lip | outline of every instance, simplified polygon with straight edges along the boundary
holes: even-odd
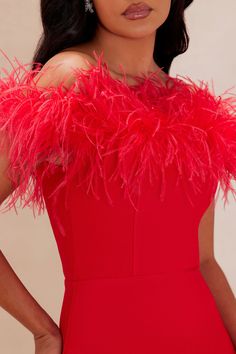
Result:
[[[143,2],[139,3],[134,3],[127,7],[125,11],[121,14],[123,15],[127,15],[135,13],[148,13],[153,9],[150,6]]]

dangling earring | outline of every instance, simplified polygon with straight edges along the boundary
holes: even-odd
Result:
[[[89,11],[89,12],[93,13],[94,12],[92,2],[89,1],[91,0],[85,0],[85,12]]]

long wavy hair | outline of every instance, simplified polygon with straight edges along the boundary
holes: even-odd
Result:
[[[33,58],[32,65],[33,70],[39,65],[43,66],[50,58],[66,48],[86,42],[92,39],[95,33],[98,23],[98,17],[96,13],[85,12],[84,7],[84,0],[41,0],[40,5],[40,9],[43,31],[37,45]],[[169,74],[170,67],[172,62],[175,57],[185,52],[188,48],[189,42],[189,38],[186,27],[184,15],[184,11],[194,0],[172,0],[170,11],[167,19],[157,30],[158,35],[156,37],[153,57],[156,63],[165,73]]]

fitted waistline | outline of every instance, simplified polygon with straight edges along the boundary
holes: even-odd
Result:
[[[190,267],[176,270],[165,271],[156,273],[142,274],[132,274],[125,276],[116,276],[102,277],[104,276],[93,278],[76,278],[68,276],[65,277],[64,280],[65,283],[70,282],[80,282],[97,281],[102,280],[100,281],[111,280],[134,279],[138,279],[158,277],[173,276],[178,276],[182,274],[183,275],[194,272],[200,272],[200,267],[198,266],[192,266],[194,267]]]

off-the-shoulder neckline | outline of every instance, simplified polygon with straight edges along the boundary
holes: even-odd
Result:
[[[143,74],[143,76],[139,75],[133,76],[133,78],[136,82],[132,84],[128,83],[126,79],[126,74],[124,71],[120,71],[121,75],[121,79],[116,78],[112,75],[110,71],[108,62],[104,58],[104,53],[102,50],[99,55],[95,49],[92,52],[93,59],[96,61],[94,63],[85,58],[84,59],[89,67],[85,69],[79,69],[79,71],[90,74],[95,71],[96,73],[101,71],[106,74],[109,78],[111,80],[115,83],[126,86],[127,88],[135,90],[143,86],[146,82],[155,83],[156,81],[157,86],[163,89],[169,89],[173,87],[176,82],[177,78],[172,77],[168,74],[164,72],[159,68],[156,70],[148,74]],[[159,74],[161,70],[165,77],[165,82],[161,79]],[[77,69],[74,71],[78,71]]]

